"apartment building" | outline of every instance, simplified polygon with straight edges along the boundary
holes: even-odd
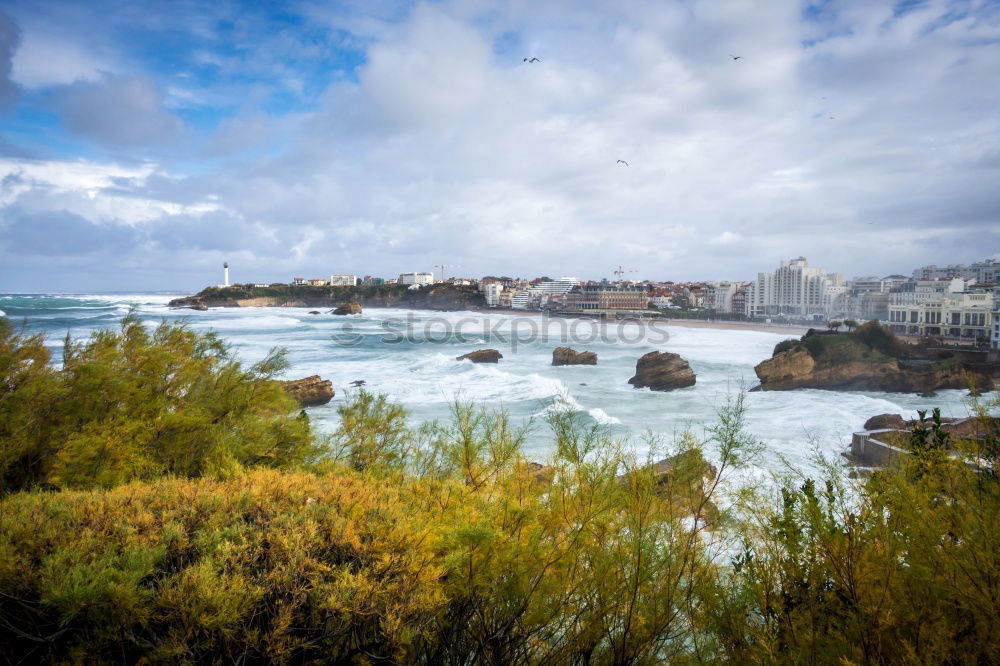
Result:
[[[435,279],[433,273],[427,272],[407,272],[405,273],[400,273],[397,282],[404,285],[429,285],[434,283]]]
[[[356,275],[350,274],[335,274],[330,276],[329,284],[333,286],[357,286],[358,280]]]
[[[559,300],[572,289],[581,283],[580,278],[570,277],[562,277],[555,280],[549,280],[537,282],[526,289],[520,290],[512,297],[511,306],[515,309],[535,309],[545,307]]]
[[[988,259],[967,265],[959,264],[940,267],[936,265],[929,265],[916,269],[913,273],[913,280],[931,280],[945,278],[960,278],[980,284],[995,284],[1000,282],[1000,261],[993,259]]]
[[[505,290],[503,286],[499,281],[491,281],[485,285],[481,285],[480,290],[482,293],[488,307],[497,307],[500,300],[501,293]]]
[[[810,267],[806,258],[800,257],[790,261],[782,261],[778,269],[770,273],[763,272],[747,287],[746,314],[753,317],[770,316],[782,316],[804,317],[816,315],[827,315],[837,297],[846,292],[847,286],[841,274],[828,274],[821,268]]]

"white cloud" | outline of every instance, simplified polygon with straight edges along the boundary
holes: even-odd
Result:
[[[92,190],[105,206],[80,197],[84,183],[55,183],[31,190],[38,209],[76,203],[69,209],[93,221],[104,216],[156,226],[157,218],[182,215],[245,230],[242,263],[255,263],[263,279],[344,271],[378,274],[459,262],[471,273],[608,275],[620,262],[653,279],[746,278],[800,253],[831,271],[861,274],[907,272],[917,264],[974,260],[995,252],[1000,240],[1000,194],[996,187],[1000,89],[990,85],[1000,64],[997,21],[981,14],[932,29],[945,5],[932,2],[894,22],[890,3],[835,4],[836,17],[805,22],[800,2],[665,4],[641,1],[484,4],[458,0],[419,6],[410,13],[381,7],[374,16],[332,16],[314,7],[315,16],[358,30],[357,40],[369,44],[357,81],[337,77],[312,112],[280,115],[242,112],[223,123],[201,152],[227,161],[186,176],[166,165]],[[141,120],[163,103],[149,80],[119,124]],[[191,209],[211,202],[216,218]],[[543,62],[527,67],[521,58],[537,54]],[[203,253],[175,259],[196,266]]]
[[[743,239],[742,234],[729,231],[723,231],[723,232],[711,238],[708,242],[712,245],[735,245],[741,243]]]
[[[113,72],[117,69],[112,62],[73,42],[61,37],[29,30],[24,33],[23,40],[13,60],[12,78],[23,86],[30,88],[43,88],[55,85],[69,84],[81,80],[98,80],[103,72]]]
[[[80,161],[44,161],[0,159],[0,180],[4,185],[0,192],[0,208],[15,207],[20,211],[31,214],[49,211],[65,211],[95,223],[107,222],[136,226],[173,215],[202,215],[221,209],[219,204],[209,200],[185,203],[135,195],[135,190],[145,186],[149,178],[156,173],[156,166],[148,163],[133,167]]]

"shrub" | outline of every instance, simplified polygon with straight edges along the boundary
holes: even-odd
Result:
[[[307,419],[296,417],[297,405],[269,378],[287,365],[280,349],[248,369],[232,358],[226,346],[212,334],[196,334],[182,324],[163,323],[150,331],[132,314],[123,319],[118,330],[100,331],[83,343],[66,339],[62,369],[54,370],[41,337],[16,333],[10,325],[0,319],[0,479],[5,493],[33,487],[60,488],[109,487],[135,479],[150,479],[168,475],[188,477],[229,474],[247,467],[287,468],[313,461],[321,452]]]
[[[0,501],[0,653],[46,661],[122,661],[408,663],[649,663],[693,658],[692,608],[699,591],[717,574],[705,521],[719,477],[755,447],[742,433],[742,403],[726,407],[721,426],[712,433],[720,455],[718,474],[708,471],[691,437],[667,481],[646,460],[636,459],[603,433],[560,418],[552,420],[564,452],[551,459],[552,473],[541,479],[519,452],[524,430],[510,426],[506,414],[457,404],[453,420],[433,431],[437,464],[426,473],[379,465],[328,465],[323,473],[255,470],[231,479],[169,479],[131,483],[108,490],[16,493]],[[385,410],[387,403],[358,394],[350,411],[365,418]],[[420,431],[400,432],[398,420],[392,426],[401,441],[422,442]]]
[[[901,358],[907,356],[907,345],[898,339],[894,332],[887,327],[881,325],[878,321],[872,320],[858,327],[852,335],[865,344],[892,358]]]
[[[1000,548],[1000,523],[995,519],[1000,506],[996,430],[982,441],[959,443],[959,457],[948,457],[937,413],[929,429],[922,423],[903,446],[913,453],[895,467],[878,471],[858,484],[849,483],[840,468],[830,465],[820,484],[808,479],[782,487],[776,502],[752,495],[745,504],[747,520],[735,528],[744,544],[730,574],[721,578],[704,607],[730,662],[749,663],[780,661],[791,663],[995,663],[1000,659]]]
[[[800,341],[796,339],[786,339],[776,344],[772,354],[773,357],[783,352],[792,350],[800,346]]]

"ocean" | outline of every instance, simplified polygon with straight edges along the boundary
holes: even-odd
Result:
[[[365,380],[367,390],[383,393],[406,406],[413,423],[448,417],[456,399],[507,410],[514,421],[534,423],[524,449],[531,459],[544,460],[552,444],[544,419],[552,409],[572,409],[586,422],[602,424],[616,438],[628,439],[641,456],[648,450],[649,433],[669,444],[687,430],[701,437],[727,398],[755,384],[754,365],[771,356],[774,344],[790,336],[779,333],[619,323],[602,327],[591,321],[546,319],[539,316],[469,312],[437,312],[371,308],[356,316],[312,315],[308,308],[219,308],[206,311],[172,310],[166,304],[179,294],[0,294],[0,312],[14,323],[26,322],[28,332],[43,332],[57,362],[66,333],[78,340],[101,328],[113,327],[132,307],[145,322],[185,320],[196,331],[216,331],[247,364],[259,360],[275,345],[288,349],[291,366],[284,379],[317,374],[333,382],[337,395],[331,403],[306,410],[319,428],[328,432],[337,426],[337,407],[350,393],[352,380]],[[813,470],[816,452],[832,458],[846,449],[852,432],[860,430],[867,417],[882,413],[899,413],[915,419],[917,410],[940,407],[944,416],[968,415],[967,391],[947,390],[930,399],[911,394],[798,390],[747,394],[749,430],[767,446],[758,464],[760,471]],[[688,361],[698,377],[696,386],[665,393],[634,389],[627,383],[640,356],[652,350],[676,352]],[[551,350],[562,345],[598,353],[598,366],[551,367]],[[455,361],[456,356],[481,348],[497,348],[504,356],[497,366]]]

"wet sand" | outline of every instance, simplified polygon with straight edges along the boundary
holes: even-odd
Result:
[[[703,328],[727,330],[742,330],[773,333],[786,334],[790,337],[799,337],[807,333],[808,327],[797,325],[789,325],[767,324],[747,322],[710,321],[679,319],[665,319],[666,325],[690,328]]]

